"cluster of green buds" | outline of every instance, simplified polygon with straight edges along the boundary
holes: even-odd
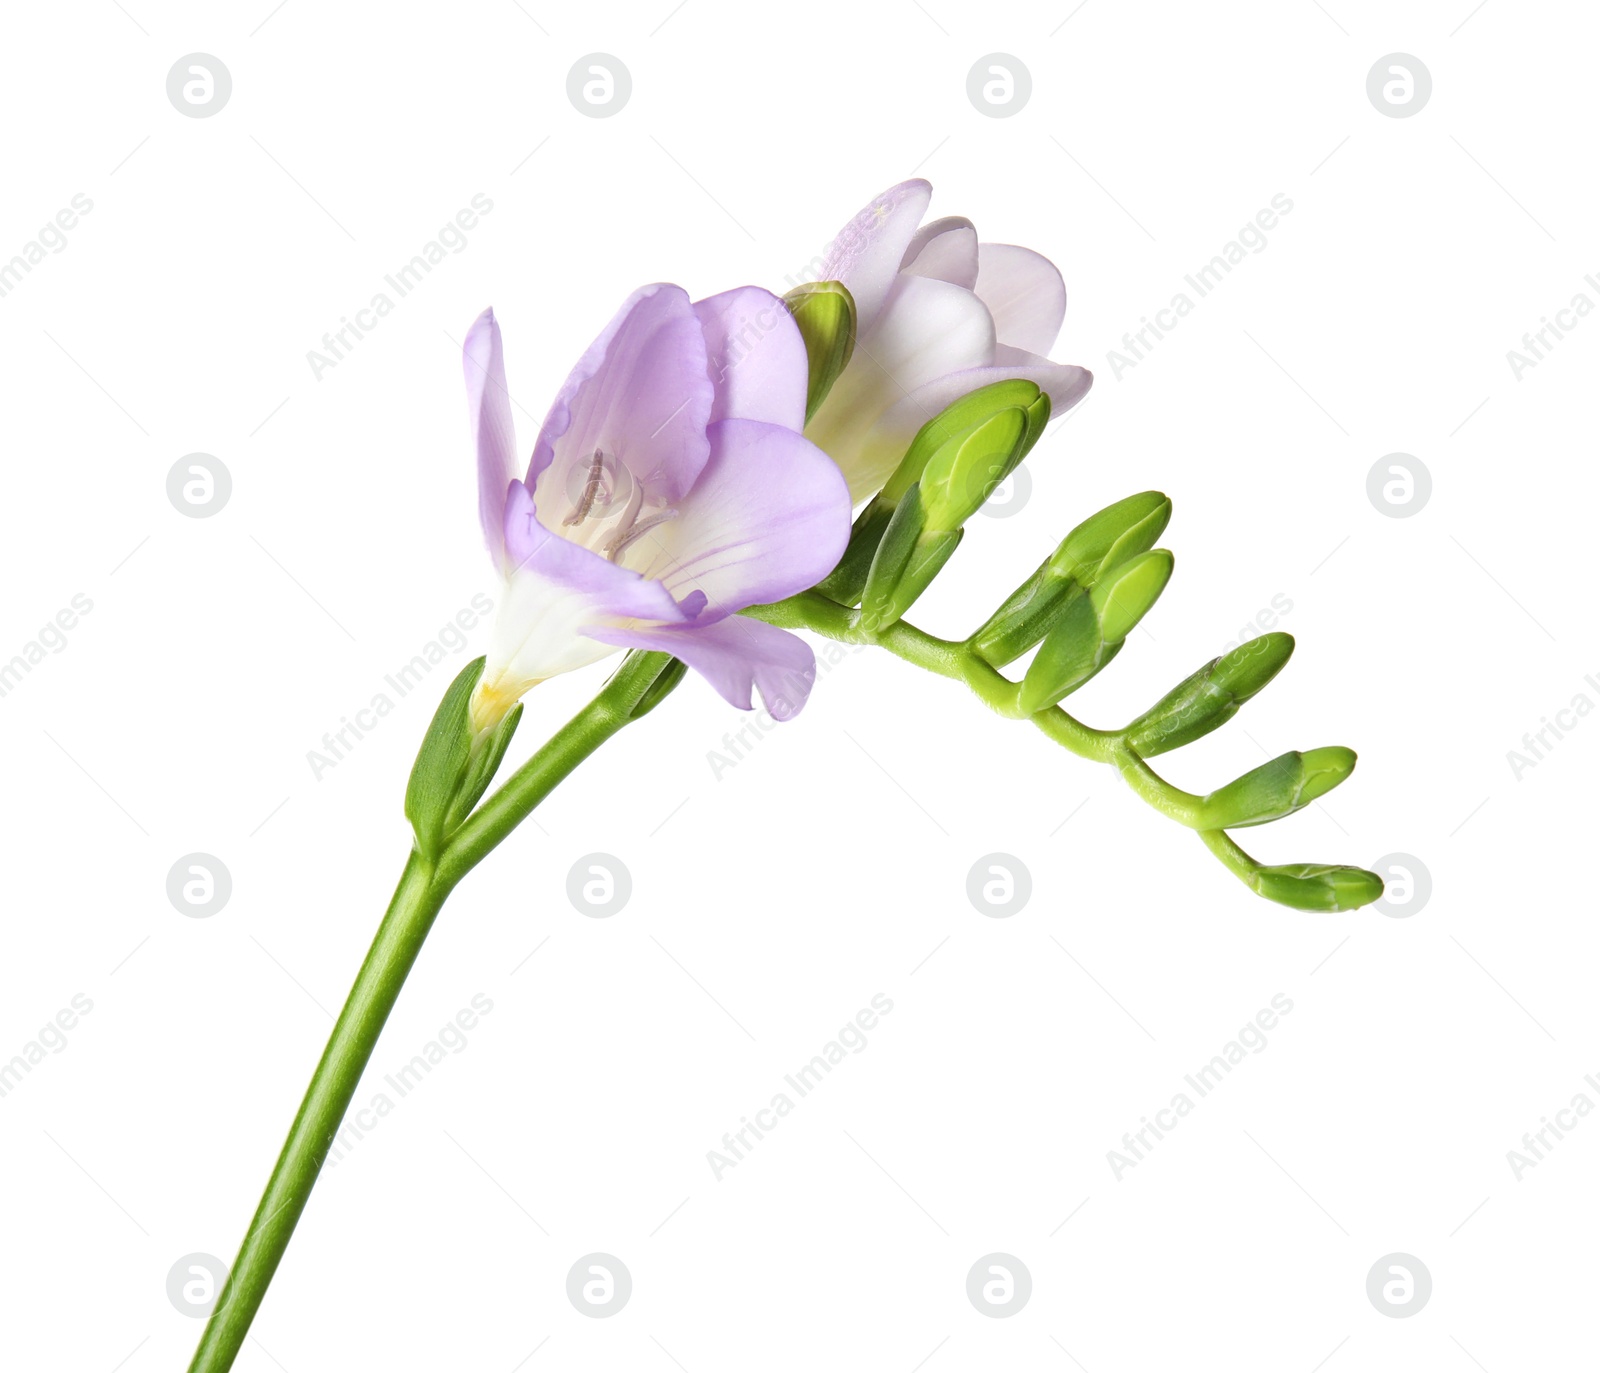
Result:
[[[1355,753],[1341,746],[1285,753],[1204,796],[1183,792],[1159,778],[1146,761],[1199,739],[1227,722],[1286,665],[1294,646],[1288,634],[1268,632],[1206,663],[1119,731],[1089,729],[1059,705],[1109,664],[1164,591],[1174,570],[1173,554],[1157,546],[1173,510],[1162,492],[1144,492],[1116,502],[1079,524],[968,638],[941,641],[900,622],[954,554],[968,521],[1037,444],[1050,414],[1050,399],[1031,381],[1009,378],[969,393],[922,426],[887,482],[860,512],[838,567],[812,592],[811,615],[790,621],[858,642],[874,643],[966,683],[997,711],[1033,722],[1068,749],[1113,765],[1148,802],[1194,830],[1230,870],[1261,896],[1301,910],[1343,911],[1367,904],[1382,896],[1382,879],[1360,868],[1315,864],[1263,865],[1244,853],[1227,832],[1274,821],[1299,811],[1344,781],[1354,769]],[[831,282],[800,288],[788,297],[812,361],[809,408],[814,411],[850,357],[853,317],[848,294]],[[1001,671],[1032,652],[1019,681]]]
[[[959,399],[921,427],[887,483],[858,516],[846,552],[834,573],[818,589],[843,604],[860,605],[865,627],[879,633],[898,621],[934,579],[961,542],[964,526],[1029,453],[1042,434],[1050,413],[1050,400],[1033,381],[1013,379],[993,383]]]
[[[1280,632],[1255,638],[1206,663],[1120,731],[1096,732],[1103,751],[1153,802],[1200,833],[1224,861],[1261,896],[1301,909],[1344,910],[1366,904],[1382,896],[1382,879],[1358,868],[1304,864],[1269,867],[1251,860],[1223,832],[1268,823],[1299,811],[1343,782],[1354,769],[1356,754],[1343,746],[1285,753],[1202,797],[1180,792],[1157,777],[1145,760],[1195,741],[1223,725],[1284,667],[1294,648],[1292,637]],[[1015,712],[1032,717],[1055,706],[1107,664],[1165,589],[1173,568],[1172,554],[1152,547],[1168,525],[1172,503],[1160,492],[1145,492],[1115,503],[1079,524],[969,639],[966,646],[992,668],[1000,669],[1038,646],[1016,690]]]

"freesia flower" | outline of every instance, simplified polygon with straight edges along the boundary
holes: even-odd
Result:
[[[1033,381],[1051,397],[1053,415],[1063,414],[1086,395],[1093,378],[1085,368],[1051,362],[1045,355],[1055,341],[1065,315],[1066,295],[1061,275],[1048,259],[1024,247],[980,242],[970,220],[952,216],[921,225],[932,192],[927,180],[907,180],[876,197],[840,232],[825,256],[817,279],[841,281],[852,294],[857,314],[855,352],[804,432],[840,464],[856,502],[874,493],[893,470],[918,429],[956,399],[990,383],[1014,377]]]
[[[471,705],[478,730],[492,727],[534,684],[628,648],[666,651],[701,673],[730,703],[749,710],[754,686],[775,718],[789,718],[803,706],[814,672],[814,654],[801,638],[734,612],[810,588],[836,564],[848,538],[851,505],[837,466],[802,434],[808,364],[798,329],[777,298],[756,287],[739,288],[695,303],[676,285],[651,285],[635,292],[574,367],[539,431],[525,476],[520,477],[499,329],[491,309],[477,319],[464,344],[464,369],[479,469],[480,517],[492,559],[505,583],[485,667]]]

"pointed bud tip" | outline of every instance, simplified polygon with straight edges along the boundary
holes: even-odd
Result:
[[[1123,499],[1101,510],[1076,526],[1060,544],[1050,560],[1053,575],[1071,578],[1086,586],[1092,586],[1097,579],[1139,554],[1151,549],[1164,531],[1170,518],[1172,507],[1171,500],[1159,491],[1146,491]]]
[[[1346,780],[1352,773],[1358,757],[1353,750],[1339,745],[1310,751],[1302,754],[1301,763],[1303,779],[1299,795],[1299,805],[1306,805],[1332,790]]]
[[[1109,642],[1120,643],[1146,615],[1166,588],[1175,566],[1174,556],[1168,550],[1151,550],[1132,558],[1099,579],[1091,592],[1091,599],[1099,616],[1102,636]]]
[[[1027,412],[1017,407],[1005,407],[944,444],[929,458],[919,483],[923,496],[929,530],[952,531],[959,528],[978,510],[1021,459],[1028,430]]]
[[[918,430],[900,463],[883,488],[883,495],[890,503],[897,502],[909,486],[920,479],[933,456],[943,447],[1004,410],[1014,408],[1027,412],[1043,394],[1037,383],[1019,378],[1010,378],[983,386],[955,400]]]
[[[808,365],[806,421],[810,421],[853,356],[856,328],[856,308],[850,291],[839,281],[806,283],[785,294],[782,298],[796,324],[806,349]]]

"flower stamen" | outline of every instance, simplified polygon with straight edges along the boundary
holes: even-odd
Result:
[[[574,526],[582,524],[588,517],[599,494],[604,477],[604,457],[603,450],[597,446],[594,452],[584,489],[577,504],[563,521],[563,526]]]
[[[657,526],[676,517],[679,513],[676,508],[670,508],[652,515],[641,522],[629,521],[625,526],[619,529],[604,549],[604,555],[613,561],[634,541]]]

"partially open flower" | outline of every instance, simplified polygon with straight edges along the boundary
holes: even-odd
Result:
[[[833,241],[817,276],[847,286],[856,310],[856,340],[850,360],[806,428],[806,434],[838,461],[857,503],[875,492],[894,468],[919,428],[958,398],[990,383],[1014,377],[1031,380],[1050,395],[1052,415],[1062,415],[1086,395],[1093,377],[1082,367],[1053,363],[1045,356],[1062,326],[1066,301],[1063,279],[1049,260],[1025,247],[979,242],[971,221],[953,216],[920,225],[932,194],[929,182],[910,179],[883,193],[860,212]]]
[[[804,422],[808,368],[799,330],[774,295],[750,286],[694,303],[675,285],[651,285],[634,293],[573,369],[541,427],[525,477],[515,476],[518,463],[499,329],[491,310],[477,319],[464,344],[464,369],[479,468],[480,516],[493,561],[506,581],[487,661],[470,709],[475,729],[490,729],[531,686],[629,647],[669,652],[699,672],[730,702],[748,710],[756,687],[774,718],[789,718],[804,704],[814,673],[814,655],[802,639],[734,612],[809,588],[833,568],[849,536],[850,502],[837,466],[798,432]]]

